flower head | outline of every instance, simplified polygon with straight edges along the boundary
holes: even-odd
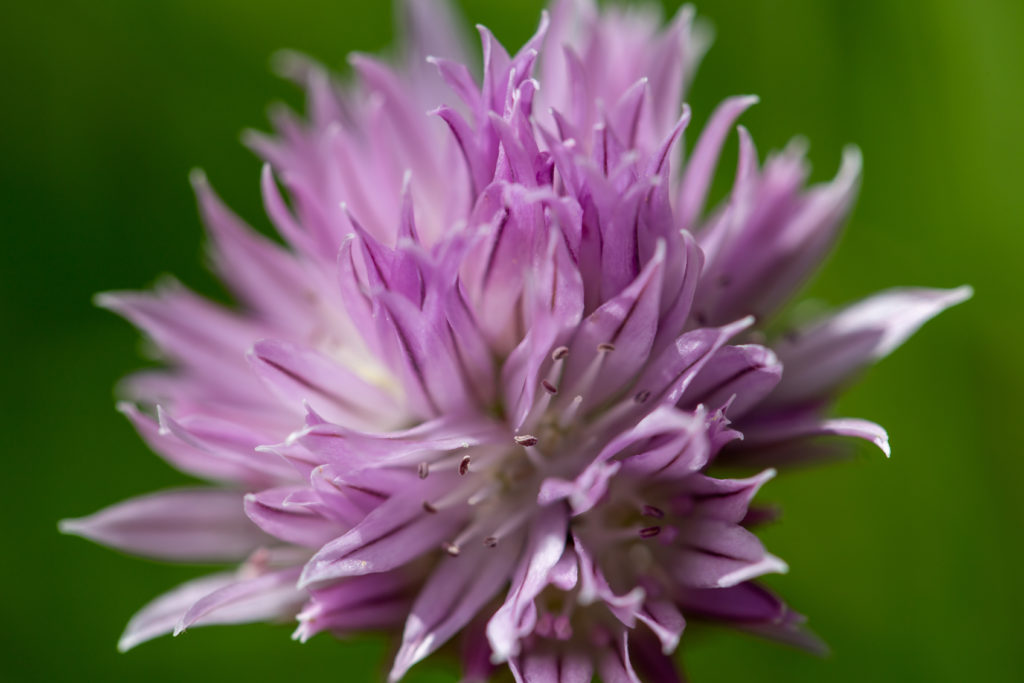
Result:
[[[858,190],[861,156],[849,148],[833,181],[808,188],[802,150],[792,147],[760,163],[750,136],[742,126],[736,182],[721,206],[707,210],[709,188],[722,145],[753,97],[729,98],[715,110],[685,163],[677,162],[690,113],[680,100],[705,46],[686,7],[665,27],[643,10],[597,10],[586,2],[560,2],[513,57],[482,27],[483,71],[478,79],[460,59],[457,37],[442,14],[412,0],[409,63],[393,67],[366,56],[353,56],[354,82],[341,87],[317,65],[292,54],[281,67],[308,90],[308,120],[279,111],[275,137],[252,134],[248,142],[266,161],[261,181],[265,207],[287,246],[262,238],[222,205],[200,173],[192,176],[217,270],[242,302],[240,311],[217,306],[172,283],[152,293],[103,294],[98,302],[136,323],[153,341],[171,367],[130,377],[121,409],[148,443],[178,469],[220,485],[159,492],[63,524],[64,530],[139,554],[180,561],[241,562],[239,569],[193,580],[150,603],[131,620],[120,647],[202,624],[297,618],[296,638],[381,628],[400,637],[391,680],[457,637],[462,640],[466,678],[482,679],[506,664],[518,680],[674,680],[672,657],[689,619],[712,619],[800,646],[817,647],[798,616],[755,579],[787,568],[750,530],[772,514],[751,500],[780,466],[829,456],[818,436],[867,438],[888,454],[886,432],[868,421],[828,417],[831,399],[861,368],[890,352],[927,320],[970,292],[911,289],[887,291],[776,339],[765,336],[764,323],[797,291],[831,248]],[[742,479],[717,477],[718,465],[743,465],[755,473]]]

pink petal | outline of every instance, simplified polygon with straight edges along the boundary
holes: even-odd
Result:
[[[222,562],[242,559],[257,548],[273,541],[246,518],[240,493],[216,489],[176,489],[134,498],[104,509],[87,518],[63,520],[60,525],[61,532],[73,534],[128,552],[160,559],[189,562]]]
[[[784,378],[769,399],[774,404],[791,404],[817,398],[833,392],[867,365],[889,354],[927,321],[945,309],[964,301],[972,295],[972,290],[966,286],[951,290],[915,289],[894,289],[872,296],[841,311],[780,342],[775,349],[786,370]]]
[[[300,569],[295,567],[246,579],[239,580],[216,590],[197,601],[181,617],[174,630],[175,637],[191,626],[203,623],[239,623],[274,620],[293,616],[305,597],[305,593],[297,589],[295,585]]]

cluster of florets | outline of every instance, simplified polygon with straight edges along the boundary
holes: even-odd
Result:
[[[647,13],[557,4],[524,48],[511,57],[484,28],[482,83],[452,53],[459,42],[425,3],[412,3],[410,64],[395,68],[361,55],[352,59],[356,82],[341,88],[318,66],[292,56],[283,65],[309,92],[309,121],[279,112],[276,138],[252,135],[250,144],[266,161],[262,186],[267,211],[288,247],[260,238],[219,202],[200,175],[194,180],[217,268],[246,308],[228,311],[173,285],[151,294],[108,294],[99,301],[142,327],[174,367],[130,378],[123,410],[151,446],[182,471],[226,486],[171,491],[140,498],[65,525],[65,529],[141,554],[188,561],[245,561],[239,570],[199,578],[154,601],[132,620],[121,647],[197,624],[297,617],[299,638],[380,628],[402,635],[391,678],[460,635],[467,678],[485,678],[506,662],[519,680],[673,680],[673,654],[688,619],[710,619],[813,648],[799,617],[754,579],[786,568],[750,531],[773,515],[750,501],[780,465],[823,456],[816,436],[867,437],[888,453],[885,431],[869,422],[826,417],[832,396],[857,370],[887,352],[966,291],[896,290],[876,296],[777,340],[766,342],[762,324],[805,282],[833,244],[858,188],[860,156],[850,149],[834,181],[804,190],[808,167],[795,147],[759,163],[750,137],[742,127],[736,184],[717,210],[705,207],[721,146],[752,97],[729,98],[714,112],[684,164],[677,163],[690,114],[680,98],[705,46],[686,8],[664,29]],[[753,467],[753,477],[718,478],[708,468],[725,464]]]

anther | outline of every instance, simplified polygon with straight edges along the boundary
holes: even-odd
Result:
[[[435,514],[438,512],[438,509],[428,501],[423,501],[422,506],[424,510],[428,513]]]
[[[519,445],[524,447],[528,447],[536,445],[538,443],[538,439],[532,435],[518,435],[514,437],[514,441]]]
[[[662,519],[664,516],[664,511],[657,507],[649,505],[643,505],[643,514],[646,516],[658,519]]]
[[[460,550],[458,546],[452,543],[445,543],[442,547],[451,557],[456,557],[460,554]]]
[[[426,462],[421,462],[418,466],[418,475],[420,479],[424,479],[428,477],[429,471],[429,464]]]
[[[607,353],[615,350],[615,345],[608,342],[604,342],[597,345],[597,352]]]
[[[552,351],[551,357],[553,361],[561,360],[565,358],[569,355],[569,351],[568,347],[564,346],[559,346]]]
[[[460,475],[465,475],[469,470],[470,463],[471,459],[469,455],[464,455],[460,463],[458,470]]]
[[[661,526],[652,526],[644,528],[639,531],[639,535],[643,538],[649,538],[657,536],[661,531]]]
[[[634,397],[634,401],[641,404],[645,403],[649,400],[651,396],[651,392],[648,390],[640,390]]]
[[[484,537],[483,542],[484,546],[488,548],[492,548],[496,547],[498,543],[498,539],[494,536],[489,536],[485,538]]]
[[[558,389],[555,385],[545,378],[541,383],[543,388],[551,395],[557,394]]]

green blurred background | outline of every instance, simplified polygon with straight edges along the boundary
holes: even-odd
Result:
[[[1024,137],[1020,130],[1024,86],[1024,2],[928,0],[774,1],[704,0],[697,8],[718,33],[689,98],[699,125],[717,101],[732,93],[757,92],[763,101],[743,118],[764,153],[799,133],[810,139],[816,178],[831,176],[845,142],[861,144],[867,164],[861,201],[838,252],[809,294],[835,304],[896,284],[975,285],[976,299],[945,314],[856,387],[840,404],[842,413],[876,420],[889,428],[895,450],[891,462],[864,448],[853,461],[777,479],[762,496],[785,504],[784,520],[764,534],[770,548],[790,562],[792,573],[773,582],[835,650],[824,660],[722,631],[706,631],[686,640],[688,671],[698,681],[1022,681],[1021,496],[1024,475],[1017,422],[1023,414],[1024,354],[1020,353]],[[243,127],[265,128],[265,107],[271,100],[301,101],[296,91],[270,74],[267,57],[279,47],[297,48],[339,68],[349,50],[378,51],[393,41],[389,8],[335,0],[85,0],[6,4],[0,28],[2,63],[0,214],[6,236],[0,253],[5,445],[0,679],[14,681],[153,681],[294,680],[316,675],[342,681],[377,680],[388,647],[375,638],[339,643],[324,635],[303,646],[289,640],[290,627],[252,626],[201,629],[118,655],[114,642],[130,614],[150,598],[201,570],[131,559],[56,532],[57,518],[86,514],[124,497],[186,481],[151,454],[113,408],[113,382],[143,364],[137,335],[127,324],[89,305],[92,292],[147,286],[166,271],[217,297],[223,292],[200,263],[201,232],[185,175],[200,165],[232,206],[263,227],[257,184],[259,164],[237,141]],[[532,32],[541,2],[502,3],[461,1],[469,19],[488,24],[512,48]],[[410,681],[452,680],[443,663],[418,667]]]

